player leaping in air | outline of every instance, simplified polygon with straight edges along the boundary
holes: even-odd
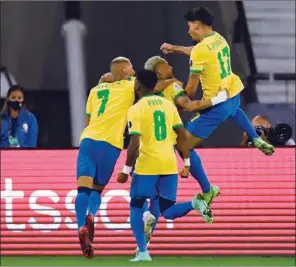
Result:
[[[126,182],[134,164],[136,163],[130,191],[130,214],[131,226],[139,249],[139,253],[132,261],[151,261],[148,251],[144,232],[143,211],[143,207],[146,199],[153,199],[156,191],[159,196],[159,204],[162,215],[167,219],[173,219],[185,216],[192,210],[197,210],[204,218],[208,216],[209,208],[205,201],[196,196],[190,201],[176,204],[176,198],[178,179],[178,172],[177,159],[173,147],[175,144],[175,134],[177,135],[178,145],[184,156],[185,167],[181,172],[181,176],[188,176],[190,167],[189,150],[186,141],[185,130],[175,105],[163,98],[153,94],[153,90],[157,82],[157,77],[155,73],[148,70],[138,72],[135,84],[135,91],[140,99],[128,112],[128,123],[129,133],[131,136],[127,154],[126,164],[118,177],[118,182]]]
[[[225,88],[228,92],[229,96],[228,100],[208,110],[201,112],[191,119],[187,127],[188,137],[191,149],[202,143],[204,139],[208,138],[210,134],[226,120],[230,118],[238,125],[246,131],[252,140],[255,146],[267,155],[271,155],[274,151],[274,147],[261,139],[244,113],[240,108],[240,93],[244,87],[239,77],[232,72],[231,66],[230,49],[228,44],[224,37],[212,30],[212,25],[214,17],[206,8],[200,7],[189,11],[185,16],[186,21],[188,21],[189,33],[192,38],[199,43],[193,47],[187,47],[177,46],[165,43],[160,48],[165,54],[172,53],[178,53],[190,55],[190,74],[185,91],[189,97],[195,95],[199,82],[201,81],[203,93],[203,99],[208,99],[216,96],[220,89]]]
[[[230,118],[245,131],[252,140],[255,146],[267,155],[271,155],[274,151],[274,147],[261,139],[244,113],[240,108],[240,93],[244,87],[239,77],[232,72],[229,46],[224,37],[212,30],[213,16],[206,8],[196,8],[188,12],[185,16],[189,26],[189,33],[193,39],[199,42],[195,47],[182,47],[164,43],[160,48],[165,54],[172,53],[182,53],[190,56],[190,73],[187,85],[185,89],[187,96],[194,96],[200,80],[202,82],[203,99],[209,99],[216,96],[222,88],[228,90],[229,99],[218,105],[199,113],[190,120],[187,126],[187,138],[189,142],[190,148],[194,148],[203,142],[203,140],[208,138],[210,134],[226,120]],[[210,184],[201,164],[200,159],[195,152],[191,157],[191,165],[192,163],[191,173],[198,181],[202,188],[203,193],[202,195],[209,205],[212,201],[212,197]],[[193,166],[196,166],[196,173]]]
[[[87,103],[86,110],[87,120],[85,129],[82,134],[77,162],[77,177],[78,193],[75,203],[75,208],[77,220],[79,240],[83,254],[88,258],[92,258],[94,254],[92,244],[94,237],[94,217],[101,203],[101,194],[111,177],[118,158],[123,147],[123,137],[127,121],[127,112],[134,102],[134,81],[132,77],[134,73],[133,67],[128,58],[118,57],[111,62],[110,68],[114,78],[114,83],[103,83],[93,88],[90,92]],[[86,215],[88,209],[88,215]]]

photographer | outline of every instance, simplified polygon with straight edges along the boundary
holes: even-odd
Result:
[[[270,143],[275,146],[294,146],[295,144],[294,140],[292,138],[291,140],[292,134],[292,129],[289,125],[285,123],[281,123],[273,127],[267,116],[257,115],[257,116],[253,118],[252,123],[258,134],[264,140]],[[248,145],[248,146],[252,145],[252,143],[246,133],[244,131],[242,140],[241,145]]]
[[[1,126],[0,147],[5,148],[19,148],[17,147],[26,148],[33,148],[37,146],[38,128],[37,120],[34,115],[25,108],[24,103],[25,98],[24,89],[18,85],[14,85],[10,87],[7,93],[7,97],[5,101],[3,109],[1,113]]]

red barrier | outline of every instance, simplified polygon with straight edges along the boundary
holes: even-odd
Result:
[[[256,150],[250,149],[203,149],[198,151],[211,182],[221,187],[221,195],[214,203],[212,207],[215,217],[214,223],[210,225],[204,224],[201,218],[195,212],[191,212],[188,216],[173,222],[161,219],[153,238],[150,248],[151,254],[158,255],[269,255],[295,255],[295,148],[277,149],[273,157],[266,157]],[[76,230],[74,210],[74,200],[76,193],[75,167],[77,151],[1,151],[1,255],[76,255],[80,254]],[[121,155],[111,181],[102,196],[102,204],[97,216],[95,248],[97,255],[124,255],[131,254],[135,245],[129,223],[129,184],[121,185],[115,181],[116,173],[121,170],[125,157],[125,150]],[[178,195],[178,201],[188,200],[201,189],[191,176],[189,179],[180,179]]]

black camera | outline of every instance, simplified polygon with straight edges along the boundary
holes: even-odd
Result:
[[[271,127],[256,126],[255,129],[258,135],[261,136],[263,133],[267,140],[274,146],[285,146],[286,142],[292,137],[292,130],[291,126],[285,123],[281,123],[273,127],[275,128]],[[248,143],[252,143],[252,139],[251,141],[249,138]]]
[[[292,137],[292,130],[291,126],[285,123],[281,123],[277,125],[276,126],[273,130],[272,140],[271,141],[274,146],[284,146],[288,140]]]

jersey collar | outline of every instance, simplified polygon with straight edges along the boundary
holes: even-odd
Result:
[[[152,94],[147,94],[141,98],[147,97],[154,96],[156,95],[154,94],[150,93]]]
[[[213,33],[208,34],[204,36],[204,38],[212,36],[216,34],[216,32],[214,30]]]

